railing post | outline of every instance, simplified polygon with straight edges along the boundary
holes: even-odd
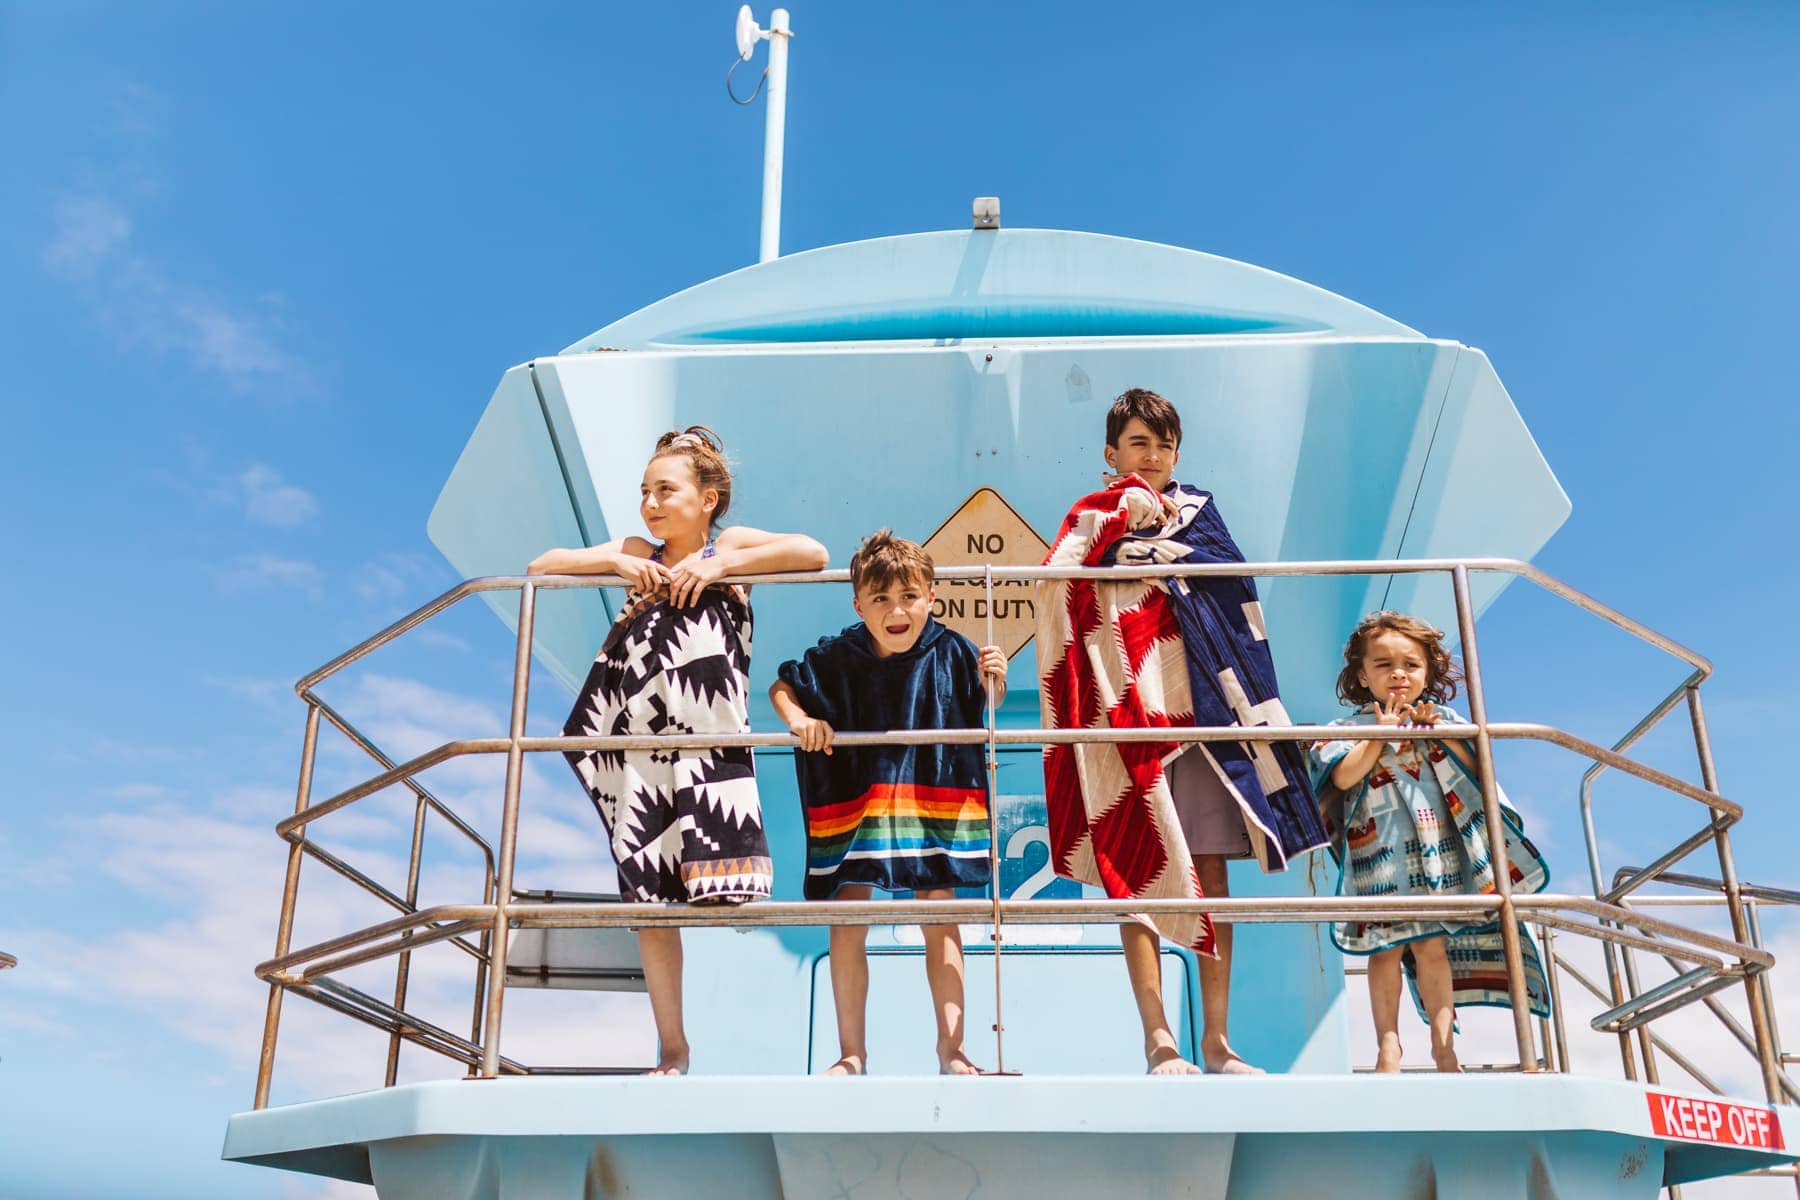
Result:
[[[1536,1058],[1517,916],[1512,894],[1511,870],[1505,843],[1505,826],[1500,804],[1476,641],[1474,616],[1466,565],[1459,563],[1453,567],[1453,585],[1472,721],[1476,725],[1479,780],[1483,795],[1483,809],[1496,892],[1500,900],[1500,929],[1520,1066],[1522,1071],[1534,1071]]]
[[[1654,1056],[1653,1035],[1647,1023],[1637,1028],[1638,1047],[1643,1065],[1644,1082],[1654,1085],[1660,1084],[1660,1072]],[[1627,946],[1620,946],[1618,950],[1621,957],[1629,997],[1634,999],[1641,994],[1641,986],[1635,964],[1634,950]]]
[[[409,909],[416,911],[427,804],[422,795],[415,799],[415,816],[412,835],[407,882],[404,898]],[[406,950],[397,955],[396,976],[393,1006],[397,1012],[404,1012],[408,990],[411,950]],[[397,1082],[398,1061],[404,1032],[398,1027],[391,1033],[384,1085],[391,1087]],[[410,931],[402,936],[409,940],[412,935]]]
[[[1003,948],[1001,876],[997,814],[997,745],[996,740],[997,716],[993,683],[984,677],[986,728],[986,767],[992,911],[992,932],[995,998],[995,1014],[993,1026],[996,1048],[996,1074],[1006,1075],[1004,1057],[1004,1026],[1002,996],[1002,964]],[[986,645],[994,645],[994,609],[992,563],[984,565],[984,587],[986,614]]]
[[[508,949],[509,919],[523,762],[521,739],[524,735],[535,610],[535,583],[529,580],[522,583],[514,673],[501,833],[493,904],[496,910],[492,926],[486,986],[486,1001],[480,1077],[496,1078],[499,1071],[499,1046]]]
[[[253,1105],[256,1110],[268,1105],[284,990],[280,983],[272,981],[268,998]],[[301,846],[307,830],[301,829],[300,839],[290,843],[274,955],[277,959],[289,951],[303,854]],[[301,814],[309,806],[311,781],[316,754],[320,715],[317,705],[309,705],[304,734],[302,760],[297,790],[295,814]]]
[[[1540,926],[1540,935],[1544,944],[1544,957],[1551,997],[1551,1020],[1559,1069],[1563,1073],[1570,1073],[1572,1069],[1568,1048],[1567,1035],[1560,989],[1560,964],[1555,946],[1557,932],[1549,926]]]
[[[1783,1100],[1764,998],[1764,981],[1759,974],[1745,974],[1745,987],[1757,1055],[1769,1104],[1778,1104]],[[1749,941],[1749,934],[1727,826],[1721,825],[1714,812],[1714,836],[1734,939],[1741,944]],[[1701,697],[1697,685],[1688,687],[1687,695],[1703,786],[1716,795],[1719,789]]]

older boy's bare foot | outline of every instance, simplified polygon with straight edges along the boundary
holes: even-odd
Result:
[[[1376,1073],[1400,1073],[1403,1051],[1397,1035],[1383,1035],[1380,1039],[1375,1069]]]
[[[1184,1075],[1198,1075],[1203,1073],[1200,1067],[1181,1057],[1177,1047],[1170,1045],[1159,1045],[1147,1050],[1147,1074],[1155,1076]]]
[[[1203,1037],[1200,1057],[1206,1073],[1236,1076],[1264,1075],[1265,1071],[1246,1062],[1229,1045],[1223,1037]]]
[[[866,1064],[864,1056],[857,1054],[846,1054],[822,1073],[827,1076],[860,1076],[866,1074]]]
[[[980,1068],[969,1059],[962,1049],[959,1048],[947,1054],[939,1050],[940,1075],[977,1076],[981,1074]]]

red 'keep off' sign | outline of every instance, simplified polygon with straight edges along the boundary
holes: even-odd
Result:
[[[1657,1136],[1686,1139],[1754,1149],[1783,1150],[1785,1146],[1778,1116],[1768,1108],[1732,1104],[1649,1091],[1647,1095],[1653,1131]]]

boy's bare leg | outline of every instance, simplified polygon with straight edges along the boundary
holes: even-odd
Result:
[[[648,1075],[684,1075],[689,1069],[689,1047],[684,1027],[682,993],[683,954],[679,928],[645,928],[638,931],[639,948],[659,1043],[659,1062]]]
[[[1402,1050],[1397,1029],[1399,1003],[1402,980],[1401,960],[1404,950],[1399,947],[1375,953],[1369,960],[1367,979],[1374,1025],[1378,1041],[1378,1052],[1375,1070],[1379,1073],[1397,1073],[1401,1070]]]
[[[981,1070],[964,1053],[965,1025],[965,965],[959,925],[922,925],[928,983],[933,1004],[937,1030],[936,1049],[941,1073],[951,1075],[979,1075]],[[920,890],[914,894],[924,900],[946,900],[955,898],[954,888]]]
[[[1160,954],[1157,934],[1137,921],[1127,921],[1120,926],[1120,936],[1129,978],[1143,1028],[1145,1052],[1149,1073],[1155,1075],[1200,1074],[1200,1068],[1181,1057],[1178,1042],[1168,1023],[1163,1003]]]
[[[1230,923],[1214,922],[1217,959],[1197,956],[1203,1020],[1199,1058],[1208,1073],[1245,1075],[1264,1074],[1262,1070],[1247,1063],[1229,1046],[1228,1021],[1233,943],[1233,927]],[[1194,861],[1202,892],[1209,897],[1229,896],[1228,861],[1222,855],[1199,855]]]
[[[1441,937],[1411,943],[1420,997],[1429,1019],[1432,1057],[1438,1072],[1458,1073],[1462,1070],[1454,1048],[1454,987],[1452,974],[1447,955],[1447,939]]]
[[[829,933],[829,961],[840,1046],[840,1058],[823,1073],[830,1076],[863,1075],[867,1069],[866,1026],[866,1005],[869,983],[866,943],[868,930],[866,926],[831,926]],[[873,890],[870,886],[853,885],[840,888],[832,898],[850,901],[870,900]]]

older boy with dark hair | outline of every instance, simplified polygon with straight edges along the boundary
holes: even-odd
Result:
[[[1269,872],[1327,840],[1300,750],[1291,743],[1183,742],[1170,741],[1052,746],[1045,751],[1046,799],[1056,873],[1104,888],[1110,897],[1187,898],[1228,895],[1228,859],[1257,857]],[[1038,651],[1043,719],[1053,729],[1286,724],[1254,582],[1244,577],[1190,577],[1175,580],[1051,581],[1039,585]],[[1244,561],[1207,492],[1174,482],[1182,434],[1179,414],[1163,396],[1135,387],[1118,396],[1107,415],[1104,459],[1115,475],[1107,488],[1075,503],[1045,563],[1059,566],[1166,565]],[[1183,1059],[1163,1007],[1157,933],[1198,951],[1203,1023],[1198,1056],[1207,1073],[1260,1074],[1232,1050],[1227,1035],[1232,929],[1201,917],[1169,916],[1123,924],[1121,945],[1143,1026],[1147,1064],[1152,1074],[1193,1074],[1201,1068]]]
[[[986,687],[1003,697],[1007,660],[996,646],[980,648],[932,618],[934,566],[924,548],[882,530],[865,540],[850,562],[855,611],[863,620],[822,641],[799,660],[783,663],[770,695],[776,711],[801,743],[794,762],[807,826],[806,899],[868,900],[873,890],[910,891],[921,900],[951,899],[959,887],[983,887],[990,881],[987,794],[982,749],[975,745],[833,748],[834,732],[967,728],[982,726]],[[866,1074],[867,927],[833,926],[830,932],[830,964],[841,1054],[827,1075]],[[979,1074],[964,1052],[963,953],[957,924],[923,926],[927,975],[937,1023],[937,1055],[944,1074]]]

